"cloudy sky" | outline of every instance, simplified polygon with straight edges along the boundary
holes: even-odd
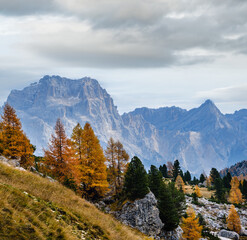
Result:
[[[33,82],[37,81],[44,75],[59,75],[71,78],[79,78],[87,76],[97,79],[100,83],[112,96],[120,112],[129,111],[141,106],[156,107],[174,105],[189,109],[197,106],[210,97],[223,112],[230,112],[247,107],[247,1],[241,0],[99,0],[0,0],[0,106],[4,103],[11,89],[21,89]]]

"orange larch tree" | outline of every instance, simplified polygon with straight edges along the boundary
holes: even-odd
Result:
[[[72,133],[71,138],[72,145],[75,151],[76,157],[78,158],[79,162],[81,162],[83,158],[82,149],[82,136],[83,130],[80,124],[78,123],[74,128]]]
[[[67,138],[62,120],[58,119],[55,126],[55,134],[51,136],[50,144],[48,145],[48,149],[44,150],[44,161],[48,168],[48,172],[50,172],[53,177],[62,183],[69,187],[74,188],[75,183],[77,179],[76,168],[76,161],[75,154],[71,146],[71,141]]]
[[[19,118],[17,117],[16,112],[13,107],[12,107],[7,103],[4,107],[4,112],[2,116],[1,129],[1,138],[0,142],[1,146],[0,148],[1,149],[3,155],[9,158],[16,159],[20,160],[20,165],[26,168],[32,165],[34,160],[33,157],[34,148],[30,141],[24,133],[22,129],[22,126]]]
[[[106,165],[105,166],[106,159],[104,155],[102,147],[101,147],[98,139],[95,135],[93,130],[90,124],[86,123],[83,129],[82,136],[82,152],[83,158],[79,166],[79,171],[80,181],[82,185],[83,194],[87,198],[96,198],[101,197],[104,195],[108,188]]]
[[[229,202],[236,204],[242,203],[243,201],[242,194],[239,188],[239,181],[237,177],[236,176],[232,178],[231,183],[231,189],[229,195]]]
[[[178,175],[175,182],[175,185],[178,190],[183,190],[181,191],[185,192],[185,185],[183,180],[181,176],[179,175]]]
[[[194,212],[193,208],[189,207],[186,212],[188,217],[186,218],[182,218],[182,223],[181,227],[183,231],[182,237],[185,239],[190,240],[199,240],[201,237],[202,226],[200,226],[199,221],[199,220],[200,219],[196,218],[195,210]]]
[[[105,152],[108,167],[107,171],[108,175],[108,179],[116,195],[121,192],[122,188],[123,188],[124,178],[124,174],[127,168],[127,164],[129,159],[129,156],[123,147],[122,143],[119,141],[115,142],[111,137],[108,143],[107,148]]]
[[[201,198],[199,197],[202,197],[202,195],[199,187],[198,186],[197,184],[195,187],[194,193],[198,196],[197,197]]]
[[[241,228],[241,224],[239,216],[234,206],[235,205],[231,205],[227,219],[227,226],[229,230],[234,231],[238,233],[240,233]]]

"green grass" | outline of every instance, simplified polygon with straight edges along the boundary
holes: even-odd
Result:
[[[26,240],[43,240],[64,239],[68,240],[81,239],[99,239],[134,240],[147,239],[143,234],[124,225],[114,219],[111,215],[102,213],[94,206],[57,182],[53,182],[29,172],[21,171],[0,163],[0,240],[14,239],[17,240],[21,239]]]

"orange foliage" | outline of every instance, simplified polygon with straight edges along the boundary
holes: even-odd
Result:
[[[185,185],[181,176],[179,174],[176,179],[175,184],[176,188],[180,190],[181,189],[184,193],[185,191]]]
[[[2,117],[2,119],[0,131],[1,132],[0,137],[0,148],[4,156],[14,159],[18,159],[20,161],[20,165],[26,168],[32,165],[34,161],[33,156],[34,149],[26,135],[24,134],[20,120],[17,116],[15,110],[8,104],[7,103],[4,107],[4,113]]]
[[[243,202],[242,195],[242,194],[239,188],[239,181],[237,177],[236,176],[232,178],[231,183],[231,189],[229,195],[229,202],[233,203],[238,204]]]
[[[240,233],[241,228],[241,224],[239,216],[234,206],[235,205],[231,205],[227,219],[227,226],[229,230],[234,231],[238,233]]]
[[[201,237],[202,226],[199,225],[199,220],[200,219],[196,218],[195,210],[194,212],[193,208],[189,207],[186,213],[187,213],[188,217],[186,218],[182,218],[182,223],[181,227],[183,231],[183,235],[182,233],[183,238],[187,239],[188,240],[199,240]]]
[[[55,130],[55,135],[52,135],[51,138],[50,143],[47,150],[44,150],[44,160],[46,164],[48,167],[48,172],[50,172],[54,178],[63,183],[66,181],[71,180],[77,180],[76,177],[76,170],[74,166],[76,165],[76,160],[74,156],[74,152],[71,146],[70,140],[67,138],[64,127],[64,126],[59,118],[56,123]]]
[[[199,196],[199,198],[202,197],[202,195],[200,190],[197,184],[195,187],[195,190],[194,191],[198,198]]]

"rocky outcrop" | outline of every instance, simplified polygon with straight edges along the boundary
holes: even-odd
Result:
[[[219,237],[224,237],[230,239],[239,240],[239,235],[235,232],[225,230],[221,230],[219,233]]]
[[[162,239],[171,240],[178,240],[182,239],[182,235],[183,231],[179,225],[175,230],[171,231],[162,231],[160,235],[160,236]]]
[[[157,205],[157,201],[153,193],[149,192],[143,199],[137,200],[132,203],[131,202],[127,202],[123,207],[121,211],[115,213],[115,215],[119,220],[125,224],[135,228],[146,234],[150,236],[157,237],[161,232],[164,225],[159,217],[159,211]]]

